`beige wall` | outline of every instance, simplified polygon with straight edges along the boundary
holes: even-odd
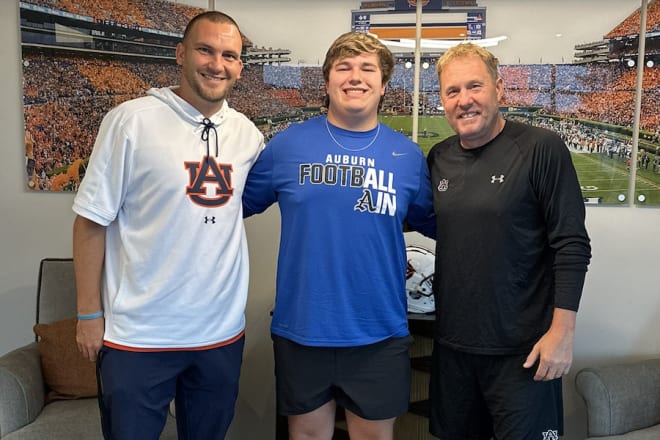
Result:
[[[18,2],[2,1],[0,5],[0,55],[3,62],[0,66],[0,132],[2,136],[0,186],[0,342],[0,354],[33,340],[34,300],[39,260],[44,257],[71,257],[72,195],[28,193],[23,188],[22,100],[18,16]],[[624,359],[660,356],[660,280],[656,272],[660,258],[660,208],[588,207],[587,222],[592,241],[594,257],[588,275],[578,322],[573,372],[591,363],[609,363]],[[231,429],[229,440],[272,437],[275,422],[272,355],[268,329],[274,292],[274,275],[279,229],[278,209],[273,207],[267,213],[247,220],[252,269],[245,355],[236,419]],[[225,10],[233,15],[256,44],[292,47],[303,44],[313,47],[302,52],[306,58],[321,56],[332,39],[350,26],[348,11],[360,2],[343,0],[331,2],[320,0],[266,2],[253,0],[222,0]],[[586,422],[582,403],[575,394],[571,374],[565,382],[566,399],[567,435],[568,440],[584,438]],[[289,20],[296,18],[285,5],[309,4],[305,14],[320,10],[327,19],[321,28],[312,22],[302,31],[288,34]],[[513,0],[479,1],[489,8],[489,35],[502,24],[494,23],[495,17],[514,21],[519,6],[525,2]],[[556,8],[570,17],[574,2],[567,0],[534,2],[543,17],[557,14]],[[589,0],[589,5],[631,4],[630,0]],[[533,51],[523,44],[512,54],[497,54],[502,57]],[[417,235],[410,235],[409,242],[426,242]],[[256,13],[259,8],[270,19],[266,21]],[[562,52],[553,50],[548,36],[548,54]]]

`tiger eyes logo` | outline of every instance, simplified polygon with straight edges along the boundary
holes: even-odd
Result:
[[[231,164],[218,164],[213,157],[205,157],[201,162],[185,162],[184,165],[189,174],[189,183],[186,189],[186,193],[194,203],[207,207],[220,207],[227,203],[233,195],[232,178],[233,168]]]

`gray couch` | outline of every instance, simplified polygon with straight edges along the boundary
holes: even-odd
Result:
[[[581,369],[576,375],[575,382],[577,390],[584,400],[587,408],[588,428],[588,439],[647,440],[660,440],[660,358],[617,365]]]
[[[86,398],[74,400],[58,400],[45,405],[46,387],[43,380],[38,343],[34,342],[0,357],[0,439],[5,440],[43,440],[102,439],[98,406],[96,398]],[[43,259],[40,265],[37,298],[36,323],[49,323],[75,317],[76,309],[75,280],[72,259]],[[161,437],[168,440],[177,438],[174,418],[170,416]]]

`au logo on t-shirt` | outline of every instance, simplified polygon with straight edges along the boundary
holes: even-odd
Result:
[[[218,164],[214,157],[205,157],[199,162],[185,162],[184,164],[189,173],[189,183],[186,189],[186,193],[194,203],[207,207],[218,207],[227,203],[233,195],[232,178],[232,174],[233,168],[231,164]]]

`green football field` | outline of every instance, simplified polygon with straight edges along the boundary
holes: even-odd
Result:
[[[628,196],[629,178],[630,174],[625,162],[615,157],[610,159],[604,154],[587,154],[571,153],[582,189],[583,196],[588,203],[615,204],[627,204],[627,199],[622,202],[618,199],[620,195]],[[444,117],[437,116],[431,117],[420,117],[418,124],[418,143],[426,155],[433,145],[454,133]],[[635,198],[642,193],[645,197],[644,205],[660,205],[660,174],[651,170],[653,165],[649,164],[648,169],[637,169],[635,192]],[[400,131],[410,136],[412,132],[412,116],[380,116],[381,121],[395,130]]]
[[[434,144],[454,134],[454,132],[449,126],[444,117],[437,116],[435,117],[420,117],[418,124],[418,137],[417,141],[424,153],[426,155]],[[379,120],[397,131],[401,131],[411,137],[412,129],[412,116],[381,116]]]

